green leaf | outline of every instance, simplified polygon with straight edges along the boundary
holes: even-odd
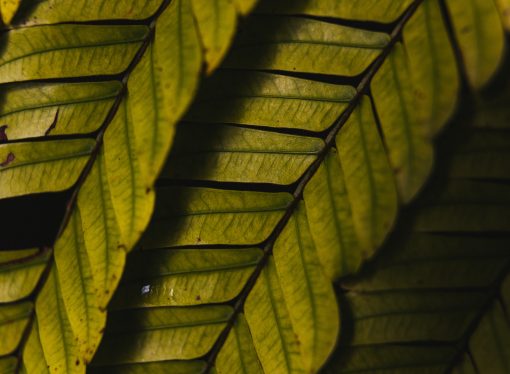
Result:
[[[40,343],[49,369],[57,372],[76,373],[82,371],[84,362],[80,361],[81,356],[79,343],[75,340],[64,301],[57,272],[53,269],[49,275],[47,281],[37,299],[36,304],[36,311]],[[28,361],[31,359],[27,356],[24,360]]]
[[[268,265],[262,272],[246,301],[245,309],[247,322],[251,332],[254,346],[264,372],[282,373],[293,372],[303,372],[304,368],[297,336],[294,331],[282,290],[282,285],[279,281],[274,262],[271,258]],[[259,327],[254,330],[254,326]]]
[[[104,370],[98,369],[89,370],[93,373],[99,373],[130,374],[141,374],[164,373],[187,374],[201,373],[205,368],[205,362],[201,361],[166,361],[162,362],[143,363],[131,365],[107,366]]]
[[[433,168],[433,138],[444,126],[456,108],[461,75],[445,12],[437,1],[358,1],[367,7],[363,9],[343,2],[274,2],[262,1],[239,34],[221,69],[206,80],[177,131],[176,143],[159,180],[155,214],[138,248],[129,258],[127,271],[111,306],[116,322],[112,322],[92,365],[94,370],[107,371],[111,365],[135,368],[147,362],[159,363],[206,360],[205,372],[274,373],[317,372],[323,367],[338,340],[340,319],[331,281],[354,272],[384,243],[395,221],[399,205],[411,201],[421,189]],[[175,313],[194,320],[188,336],[177,332],[167,338],[164,350],[152,340],[159,339],[153,321],[158,317],[157,332],[174,328]],[[440,335],[460,331],[465,320],[440,324],[433,332],[431,328],[404,329],[405,341],[410,343],[421,332]],[[372,334],[370,329],[356,338],[360,344],[384,342],[385,336],[400,332],[386,324]],[[339,25],[344,20],[397,21],[388,27],[370,31],[355,22],[350,26]],[[496,68],[480,46],[461,44],[461,51],[475,49],[483,58],[479,63],[492,75]],[[209,313],[220,306],[228,310],[224,318],[205,321],[197,316],[197,310]],[[385,296],[376,295],[373,306],[381,307],[381,315],[391,314],[393,306]],[[478,299],[460,297],[450,299],[449,308],[475,305]],[[379,357],[398,360],[402,352],[389,350]],[[395,305],[410,305],[412,294],[395,299]],[[413,347],[408,354],[418,358],[422,350]],[[473,23],[459,13],[457,22]],[[415,276],[419,279],[426,269],[416,269]],[[389,273],[387,282],[400,281]],[[449,354],[445,348],[436,357]],[[502,44],[496,52],[502,56]],[[490,16],[480,22],[491,22]]]
[[[248,325],[244,316],[241,313],[236,320],[233,329],[225,342],[225,349],[219,353],[216,364],[216,369],[219,374],[233,372],[246,373],[261,374],[263,373],[262,368],[259,362],[256,351],[253,345]]]
[[[9,374],[15,372],[17,363],[15,358],[11,357],[7,357],[5,358],[0,358],[0,372],[3,373]]]
[[[22,143],[0,144],[0,158],[4,160],[1,169],[2,177],[9,181],[0,187],[0,198],[11,197],[35,193],[64,190],[72,186],[80,174],[80,170],[84,168],[93,150],[94,141],[86,139],[64,141],[49,141],[33,143]]]
[[[469,128],[458,128],[455,133],[461,144],[453,148],[452,162],[443,164],[442,177],[431,186],[403,223],[402,228],[390,241],[385,251],[358,276],[340,283],[338,296],[342,299],[350,313],[345,322],[347,337],[340,345],[333,361],[325,372],[346,373],[361,371],[374,372],[401,372],[506,373],[510,367],[509,345],[510,339],[510,326],[507,313],[510,300],[509,274],[510,256],[508,250],[510,226],[508,159],[510,135],[508,122],[487,124],[481,129],[475,127],[478,123],[476,117]],[[488,157],[494,170],[505,170],[505,173],[493,174],[485,170]],[[458,169],[461,164],[463,171],[461,175]]]
[[[206,49],[206,59],[208,63],[208,72],[210,73],[218,66],[225,54],[228,46],[233,38],[236,25],[236,10],[234,5],[231,0],[193,0],[192,2],[195,16],[198,24],[202,39]]]
[[[296,336],[305,370],[316,372],[327,359],[332,349],[335,345],[339,328],[337,304],[329,280],[324,273],[315,249],[313,239],[308,229],[308,223],[304,207],[300,207],[274,244],[273,255],[285,303],[288,309],[293,331]],[[257,303],[252,312],[247,305],[246,310],[246,315],[251,326],[261,326],[257,323],[250,323],[251,313],[261,313],[256,309]],[[269,345],[265,340],[258,352],[262,353]],[[255,297],[256,291],[255,288],[247,299],[247,304]],[[260,356],[262,364],[266,366],[263,353]],[[266,367],[266,373],[272,371]]]
[[[225,249],[221,251],[203,249],[205,250],[164,250],[144,257],[140,252],[133,254],[133,261],[128,263],[125,278],[126,282],[121,284],[112,302],[111,309],[117,310],[122,309],[163,305],[188,305],[199,304],[203,299],[213,303],[234,298],[240,291],[262,256],[262,252],[257,249]],[[146,265],[142,268],[136,266],[138,262],[136,258]],[[179,292],[184,289],[190,292]],[[215,286],[221,283],[221,287]]]
[[[341,75],[359,75],[376,58],[387,43],[389,38],[387,34],[366,31],[305,18],[285,17],[268,17],[261,16],[247,19],[253,26],[249,27],[241,33],[225,62],[224,66],[237,69],[268,70],[278,70]],[[342,63],[336,62],[341,55]],[[263,23],[265,27],[259,27]]]
[[[207,124],[189,124],[178,133],[173,151],[174,155],[164,168],[162,175],[166,178],[183,179],[198,179],[202,180],[213,179],[218,181],[241,182],[260,182],[280,184],[289,184],[295,181],[295,176],[304,173],[316,158],[323,145],[322,141],[318,139],[281,134],[270,134],[264,131],[221,125],[213,127]],[[250,172],[244,175],[239,174],[239,170],[243,168]],[[201,135],[200,139],[195,139],[198,131]],[[275,174],[274,169],[282,171]]]
[[[22,372],[27,373],[38,373],[45,374],[49,373],[49,369],[44,354],[39,335],[39,331],[38,327],[37,320],[33,320],[33,328],[30,330],[29,335],[24,347],[23,358],[23,363]]]
[[[14,251],[2,251],[0,254],[0,302],[5,303],[13,302],[27,297],[35,287],[44,269],[50,254],[46,251],[42,251],[34,250]]]
[[[198,352],[199,356],[206,354],[210,347],[221,332],[232,312],[232,308],[225,306],[197,306],[199,307],[173,309],[167,308],[146,308],[120,313],[112,312],[112,322],[108,326],[108,332],[104,339],[103,345],[110,348],[97,353],[96,359],[98,363],[105,362],[109,364],[122,364],[149,361],[159,361],[167,359],[192,359]],[[127,350],[119,349],[128,337],[136,345],[131,349]],[[179,347],[169,353],[168,347]],[[137,339],[144,343],[138,345]]]
[[[308,0],[283,0],[276,2],[263,1],[259,8],[261,13],[268,12],[278,14],[300,14],[318,16],[350,19],[351,20],[374,21],[388,23],[396,20],[406,9],[412,2],[412,0],[400,0],[396,1],[388,0],[360,0],[348,2],[344,1],[326,0],[306,1]]]
[[[501,62],[504,43],[503,26],[500,20],[500,14],[494,2],[490,1],[479,0],[471,1],[466,7],[466,2],[459,0],[447,0],[448,8],[452,16],[455,33],[463,52],[463,57],[466,63],[466,71],[471,84],[476,88],[484,85],[492,76],[495,70]],[[483,40],[490,40],[490,43],[484,43]],[[502,6],[500,9],[504,12],[505,10]]]
[[[20,340],[28,322],[32,311],[32,304],[28,302],[17,304],[13,304],[0,307],[0,331],[1,335],[4,339],[0,342],[0,355],[4,356],[14,351],[19,343]]]
[[[207,61],[209,73],[216,68],[226,52],[235,31],[238,13],[246,14],[256,2],[218,2],[212,10],[210,2],[179,0],[82,1],[51,0],[24,4],[14,27],[1,35],[0,69],[2,137],[0,141],[0,199],[49,192],[64,192],[68,196],[66,213],[53,247],[33,250],[0,252],[0,289],[1,315],[5,315],[5,340],[0,347],[0,356],[12,354],[22,359],[18,366],[28,373],[50,372],[82,373],[93,356],[102,337],[106,322],[106,308],[122,275],[126,254],[140,238],[149,221],[154,205],[154,185],[173,140],[175,126],[192,101],[202,74],[203,60]],[[29,297],[35,300],[35,308],[30,307],[26,321],[16,318],[16,309],[30,305],[22,301]],[[5,2],[0,2],[2,17],[6,17]],[[222,27],[227,18],[230,26],[225,31]]]
[[[21,4],[21,0],[2,0],[0,3],[0,13],[2,21],[5,25],[9,25],[16,14]]]
[[[305,129],[318,132],[327,129],[347,107],[349,102],[354,98],[356,92],[354,88],[349,86],[337,85],[296,78],[284,75],[279,75],[254,71],[247,72],[225,71],[220,70],[207,81],[207,89],[200,91],[193,107],[186,115],[186,120],[195,123],[230,123],[251,126],[268,126],[282,128]],[[234,107],[238,110],[218,110],[219,105],[226,108]],[[185,131],[187,127],[183,126],[179,133]],[[176,141],[177,147],[182,142]],[[260,134],[259,131],[252,134]],[[288,141],[292,138],[287,136]],[[242,80],[243,84],[238,83]]]
[[[508,30],[510,27],[510,1],[506,0],[495,0],[497,6],[501,17],[503,21],[504,25],[504,27]]]
[[[233,2],[236,7],[240,13],[245,15],[252,11],[253,9],[256,5],[258,1],[256,0],[233,0]]]
[[[509,370],[510,366],[510,357],[507,348],[510,341],[510,325],[506,313],[509,303],[510,291],[509,293],[510,277],[507,275],[501,287],[501,294],[502,300],[496,302],[489,306],[469,340],[468,346],[473,358],[473,362],[465,354],[460,363],[456,365],[454,372],[458,373],[482,370],[489,372],[504,372]]]

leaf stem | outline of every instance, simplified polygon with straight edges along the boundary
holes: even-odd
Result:
[[[233,312],[226,326],[218,338],[208,355],[206,368],[204,369],[204,373],[209,373],[213,368],[215,361],[236,321],[238,315],[242,312],[244,304],[265,266],[272,253],[274,245],[279,236],[291,218],[303,197],[303,193],[306,186],[315,174],[323,162],[326,156],[335,145],[335,140],[336,136],[359,104],[363,96],[369,93],[370,89],[370,83],[385,61],[390,54],[394,46],[401,38],[404,27],[424,0],[415,0],[406,10],[395,25],[390,35],[390,40],[377,58],[370,66],[362,76],[360,83],[358,84],[356,94],[345,110],[330,128],[325,138],[325,145],[318,154],[317,158],[308,168],[299,179],[297,184],[293,192],[294,199],[289,205],[283,217],[278,223],[268,238],[261,246],[264,254],[240,294],[235,303]]]
[[[127,83],[131,74],[141,60],[150,44],[153,40],[156,26],[156,22],[158,18],[170,4],[173,0],[163,0],[155,14],[143,22],[150,30],[143,40],[140,47],[124,72],[119,75],[122,86],[117,95],[105,119],[98,130],[95,138],[96,142],[88,160],[77,181],[71,189],[71,195],[66,204],[66,209],[60,226],[54,241],[55,244],[68,224],[77,202],[78,194],[85,181],[92,169],[102,147],[104,135],[108,127],[115,117],[119,108],[127,93]],[[35,304],[22,337],[16,351],[16,355],[18,358],[17,366],[15,372],[20,374],[22,367],[22,363],[23,349],[30,335],[35,316]],[[51,271],[53,264],[53,251],[49,248],[43,248],[38,254],[49,250],[50,254],[46,265],[36,286],[28,298],[35,299],[45,284]]]

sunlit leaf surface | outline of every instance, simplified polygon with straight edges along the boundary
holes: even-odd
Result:
[[[210,73],[224,57],[236,28],[238,13],[248,13],[254,2],[217,1],[214,6],[208,1],[168,0],[83,1],[49,0],[23,3],[14,25],[1,34],[0,75],[0,144],[0,199],[34,194],[67,191],[68,199],[66,213],[53,248],[0,252],[0,357],[14,355],[1,361],[1,372],[9,372],[11,366],[29,373],[47,372],[81,373],[92,359],[102,337],[106,322],[106,307],[121,277],[127,253],[139,239],[148,223],[154,204],[154,184],[172,142],[175,125],[187,109],[195,93],[205,62]],[[0,11],[5,24],[9,24],[20,1],[0,1]],[[230,26],[218,32],[227,20]]]
[[[483,87],[493,75],[504,53],[502,42],[490,47],[459,41],[461,54],[481,56],[457,61],[449,26],[466,25],[486,44],[503,39],[503,27],[496,6],[474,20],[463,12],[455,12],[456,2],[420,1],[377,1],[338,2],[326,1],[262,2],[240,31],[219,72],[207,79],[177,130],[176,143],[159,180],[155,215],[127,269],[111,308],[117,322],[108,323],[103,342],[92,365],[92,371],[138,370],[148,362],[158,363],[157,372],[166,372],[176,363],[205,361],[205,372],[283,373],[318,372],[331,354],[340,334],[340,313],[331,281],[356,271],[381,246],[393,226],[400,204],[411,202],[431,173],[434,162],[432,141],[453,114],[458,101],[462,63],[473,87]],[[381,327],[381,331],[362,332],[356,344],[382,342],[386,334],[398,334],[397,329]],[[409,341],[428,328],[424,325],[404,331]],[[442,335],[462,324],[459,320],[456,325],[437,323]],[[342,20],[392,23],[385,26],[352,22],[347,27]],[[463,2],[463,6],[477,15],[480,4]],[[381,296],[381,308],[394,305]],[[451,304],[477,301],[452,298]],[[409,355],[419,356],[420,350],[408,349]],[[176,325],[174,316],[183,313]],[[398,298],[396,305],[407,302]]]

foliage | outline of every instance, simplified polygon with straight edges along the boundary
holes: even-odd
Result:
[[[88,1],[53,0],[33,4],[23,25],[12,29],[2,35],[5,48],[0,59],[0,81],[3,85],[2,98],[3,142],[0,146],[1,174],[0,197],[5,198],[67,189],[71,191],[66,214],[53,249],[43,248],[36,251],[9,253],[3,262],[2,271],[7,280],[2,286],[1,303],[12,303],[35,296],[35,307],[28,300],[17,318],[20,322],[9,327],[12,340],[1,354],[9,354],[16,345],[22,354],[24,369],[29,372],[50,370],[69,373],[83,372],[98,346],[106,321],[105,309],[121,276],[127,251],[131,250],[148,223],[154,204],[154,184],[173,137],[175,124],[189,105],[200,77],[203,57],[211,71],[221,59],[234,32],[237,11],[249,11],[254,1],[224,2],[218,9],[213,2],[193,1],[95,1],[92,7]],[[208,22],[195,23],[205,16]],[[200,35],[218,35],[213,39]]]
[[[409,365],[375,359],[417,357],[421,350],[365,350],[356,360],[357,344],[409,343],[423,331],[432,335],[443,317],[422,321],[406,315],[430,301],[442,312],[458,300],[461,308],[481,308],[482,301],[429,296],[425,291],[401,296],[397,283],[375,282],[373,287],[395,294],[393,299],[361,292],[369,277],[342,284],[346,309],[339,310],[332,282],[358,271],[385,241],[396,220],[399,206],[413,200],[429,176],[434,162],[432,141],[454,113],[463,79],[476,91],[486,84],[499,66],[504,48],[505,1],[455,0],[262,1],[243,25],[221,67],[197,89],[203,65],[209,74],[220,65],[235,32],[237,13],[245,14],[256,4],[246,0],[95,1],[93,7],[85,1],[54,0],[27,6],[23,23],[3,34],[5,49],[0,57],[3,133],[0,198],[66,190],[70,191],[66,214],[53,248],[0,251],[0,327],[6,325],[5,346],[0,345],[1,365],[29,372],[83,372],[94,355],[91,372],[240,372],[253,373],[318,372],[334,350],[347,310],[353,312],[354,339],[342,339],[334,365],[349,365],[370,352],[379,367]],[[449,213],[433,206],[417,231],[449,231]],[[405,324],[386,333],[392,319],[384,316],[393,302],[403,309],[394,311],[418,324],[411,329]],[[472,188],[461,183],[451,192],[458,200],[470,194]],[[129,256],[125,273],[111,302],[124,268],[126,253],[138,243],[139,249]],[[154,185],[159,174],[155,212],[141,242],[154,206]],[[446,352],[430,352],[430,362],[443,365],[446,360],[433,361]],[[375,310],[375,323],[365,326],[364,316]],[[391,267],[392,256],[371,265]],[[401,282],[420,275],[403,272]],[[459,288],[475,279],[459,277]],[[171,155],[162,167],[173,140]],[[110,306],[107,325],[105,307]]]
[[[0,14],[2,22],[6,25],[9,25],[14,17],[20,5],[21,1],[22,0],[4,0],[0,2]]]
[[[338,293],[346,310],[345,323],[347,337],[342,341],[325,373],[362,372],[380,372],[384,369],[396,373],[431,373],[442,372],[465,373],[507,373],[510,367],[510,327],[507,311],[510,304],[510,291],[508,237],[510,226],[508,167],[510,136],[508,118],[498,118],[490,114],[508,113],[507,107],[497,107],[498,99],[485,100],[478,102],[475,118],[463,117],[443,142],[451,155],[445,158],[433,183],[407,215],[402,228],[387,244],[380,256],[357,277],[339,282]],[[508,93],[499,96],[501,101],[508,102]]]

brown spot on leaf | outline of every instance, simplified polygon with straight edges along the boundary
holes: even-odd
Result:
[[[49,134],[56,126],[58,121],[59,111],[61,109],[57,109],[55,116],[53,121],[45,132],[45,136],[49,135]]]
[[[470,32],[472,28],[470,26],[467,26],[463,27],[460,31],[460,33],[465,34]]]
[[[200,295],[197,295],[195,299],[197,300],[195,301],[200,301],[201,299]]]
[[[0,126],[0,143],[6,142],[8,139],[8,137],[6,133],[6,129],[9,127],[7,125],[4,125]]]
[[[5,161],[4,161],[0,163],[0,167],[5,167],[7,166],[15,160],[15,156],[11,151],[7,156]]]

